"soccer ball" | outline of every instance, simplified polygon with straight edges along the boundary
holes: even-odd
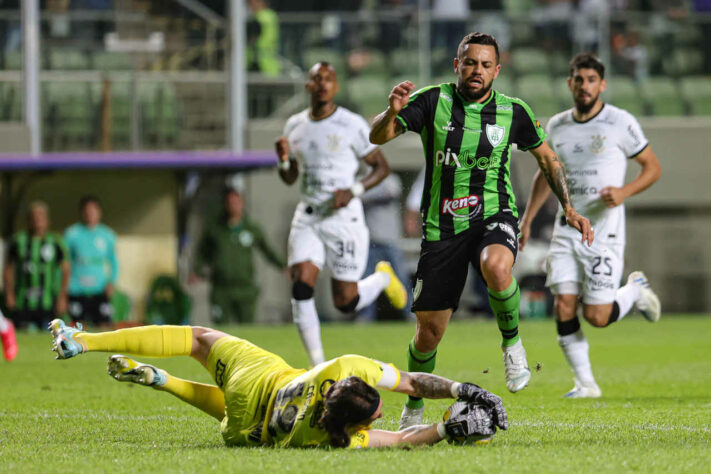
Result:
[[[493,409],[484,405],[472,402],[461,401],[457,401],[446,410],[443,416],[445,422],[454,417],[466,416],[469,421],[475,421],[478,426],[478,430],[484,432],[489,432],[492,434],[473,434],[456,437],[448,436],[448,443],[464,445],[484,445],[490,442],[493,437],[496,430],[493,414]]]

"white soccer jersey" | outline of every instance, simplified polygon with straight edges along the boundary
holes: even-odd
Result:
[[[308,109],[290,117],[285,126],[284,133],[289,143],[291,153],[300,162],[302,202],[316,207],[327,206],[332,203],[333,193],[339,189],[348,189],[354,184],[360,160],[375,150],[376,146],[370,143],[369,138],[370,126],[361,116],[339,106],[335,112],[327,118],[317,121],[311,120]]]
[[[584,122],[577,122],[573,116],[573,108],[553,116],[548,123],[548,140],[565,167],[572,202],[577,212],[589,219],[595,231],[595,241],[603,243],[625,243],[625,222],[624,205],[608,209],[604,204],[599,193],[602,189],[609,186],[623,187],[628,159],[634,157],[646,148],[648,142],[637,120],[627,111],[605,103],[600,112],[592,118]],[[553,235],[580,237],[576,230],[564,224],[560,205]]]

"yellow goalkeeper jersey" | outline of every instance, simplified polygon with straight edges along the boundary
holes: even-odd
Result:
[[[328,433],[317,425],[324,408],[324,396],[331,385],[350,376],[358,376],[371,386],[391,390],[398,386],[400,379],[400,373],[394,366],[358,355],[346,355],[323,363],[275,388],[274,400],[268,412],[265,437],[271,445],[287,447],[329,446],[331,442]],[[351,434],[351,447],[364,447],[368,445],[368,435],[365,429]]]

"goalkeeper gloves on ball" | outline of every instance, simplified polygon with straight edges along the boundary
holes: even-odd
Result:
[[[504,430],[508,428],[507,414],[500,397],[482,388],[475,384],[469,383],[461,383],[457,391],[458,399],[464,401],[480,403],[493,409],[495,417],[495,424],[500,428]]]

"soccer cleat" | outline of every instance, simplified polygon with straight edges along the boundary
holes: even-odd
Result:
[[[57,353],[56,359],[67,359],[84,352],[84,347],[78,342],[73,339],[77,334],[82,332],[82,325],[77,322],[77,329],[66,325],[62,319],[54,319],[49,323],[48,328],[54,338],[52,350]]]
[[[628,277],[628,284],[633,284],[639,287],[640,296],[635,303],[636,307],[645,318],[650,322],[657,322],[661,316],[661,307],[660,300],[651,288],[648,280],[645,274],[640,271],[633,271]]]
[[[424,406],[415,409],[411,409],[406,406],[402,410],[401,418],[399,423],[398,430],[401,431],[409,427],[423,424]]]
[[[4,357],[7,361],[11,361],[16,358],[18,351],[18,347],[16,339],[15,329],[13,324],[8,319],[8,327],[4,332],[0,332],[0,339],[2,340],[3,352]]]
[[[400,310],[406,307],[408,297],[406,289],[395,273],[390,263],[386,261],[381,261],[376,264],[375,271],[378,272],[383,272],[389,275],[390,281],[384,291],[387,297],[394,308]]]
[[[520,391],[527,386],[530,380],[531,374],[528,366],[525,349],[520,339],[514,345],[507,347],[502,346],[503,356],[505,366],[506,380],[506,384],[509,391],[513,393]]]
[[[154,366],[140,363],[123,355],[111,355],[107,362],[107,369],[110,376],[119,381],[127,382],[131,382],[147,386],[156,385],[160,386],[165,384],[167,380],[166,374],[161,370]]]
[[[575,382],[574,388],[564,395],[563,398],[600,398],[602,394],[601,390],[597,384],[593,382],[592,384],[582,384],[577,378],[573,381]]]

